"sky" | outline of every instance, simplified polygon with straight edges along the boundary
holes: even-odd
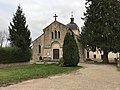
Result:
[[[80,19],[82,18],[80,17],[84,17],[83,14],[85,11],[85,0],[0,0],[0,31],[4,31],[8,32],[8,27],[12,21],[13,16],[15,13],[19,4],[22,8],[26,18],[27,23],[31,32],[32,41],[33,40],[35,39],[43,33],[43,29],[48,26],[48,25],[54,21],[53,15],[54,16],[56,13],[58,17],[57,20],[58,21],[66,25],[67,24],[70,22],[71,13],[72,11],[75,19],[75,24],[76,22],[79,28],[80,28],[84,25],[84,21]]]

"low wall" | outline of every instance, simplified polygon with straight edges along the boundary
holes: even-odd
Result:
[[[117,67],[120,67],[120,60],[118,60],[117,63]]]

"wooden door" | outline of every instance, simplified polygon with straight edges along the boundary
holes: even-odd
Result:
[[[53,49],[53,59],[59,59],[59,49]]]

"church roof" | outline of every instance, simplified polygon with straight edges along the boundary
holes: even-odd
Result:
[[[74,23],[74,19],[73,14],[71,18],[70,17],[71,20],[69,24],[67,24],[67,27],[71,29],[72,30],[78,30],[79,29],[76,23]]]
[[[76,23],[74,23],[74,22],[73,14],[71,18],[70,17],[71,21],[70,23],[66,25],[62,23],[57,21],[56,18],[57,17],[59,16],[56,16],[56,13],[55,16],[52,17],[55,17],[55,21],[54,21],[46,27],[43,29],[43,32],[45,32],[45,29],[46,31],[48,27],[55,23],[58,23],[64,26],[70,30],[72,33],[73,31],[71,30],[78,30],[79,29]],[[45,34],[43,33],[42,35],[41,35],[33,41],[32,42],[32,43]]]
[[[75,30],[79,29],[76,23],[71,23],[67,24],[67,27],[71,29],[71,30]]]
[[[42,30],[45,31],[46,29],[47,28],[53,24],[54,23],[58,23],[66,27],[68,27],[66,25],[55,20],[56,21],[54,21]]]
[[[54,21],[42,30],[44,31],[42,32],[45,32],[46,29],[54,23],[58,23],[66,27],[67,29],[68,27],[67,26],[61,23],[56,20]],[[32,42],[32,43],[45,34],[43,33],[42,35],[41,35],[33,41]]]
[[[41,35],[31,42],[32,43],[37,40],[45,34],[43,34]]]

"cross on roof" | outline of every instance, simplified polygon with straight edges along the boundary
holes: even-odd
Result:
[[[71,18],[73,18],[73,10],[71,13]]]
[[[57,17],[58,17],[55,13],[55,16],[52,16],[55,18],[55,22]]]

